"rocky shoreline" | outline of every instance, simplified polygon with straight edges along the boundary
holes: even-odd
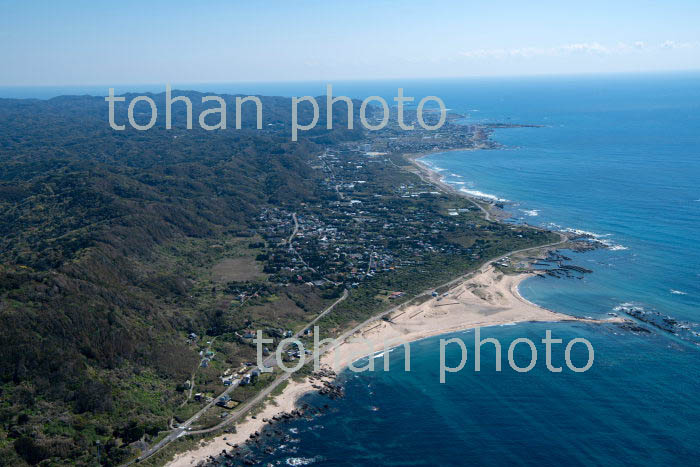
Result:
[[[242,442],[230,442],[227,437],[222,438],[228,449],[223,449],[216,455],[210,455],[196,464],[191,464],[198,467],[231,465],[256,465],[261,462],[252,451],[256,450],[268,454],[274,453],[274,447],[264,445],[273,440],[280,443],[290,442],[290,436],[277,426],[291,421],[300,419],[311,420],[316,416],[326,413],[331,407],[327,404],[317,408],[305,402],[301,407],[286,411],[282,411],[270,417],[261,418],[263,425],[257,430],[252,433]],[[332,400],[336,400],[345,396],[344,387],[336,382],[337,374],[331,368],[323,367],[308,377],[308,381],[315,392]],[[250,418],[258,420],[255,415]]]

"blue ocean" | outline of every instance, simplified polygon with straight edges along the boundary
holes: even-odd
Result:
[[[443,337],[459,337],[467,343],[469,359],[463,371],[448,374],[444,385],[439,383],[439,336],[411,344],[411,372],[404,372],[402,348],[391,352],[391,371],[341,374],[347,397],[333,401],[311,394],[301,401],[316,407],[328,406],[321,415],[276,426],[285,436],[252,453],[266,465],[700,465],[700,242],[700,73],[349,83],[335,83],[334,93],[363,98],[373,94],[392,98],[400,85],[408,96],[438,95],[452,111],[465,115],[465,122],[531,124],[539,127],[497,129],[492,136],[503,149],[435,154],[423,159],[457,188],[482,196],[502,199],[514,222],[588,232],[607,244],[608,248],[584,253],[564,252],[576,264],[594,271],[581,279],[530,278],[520,286],[524,297],[552,310],[579,316],[606,317],[610,313],[647,317],[636,322],[648,332],[633,331],[614,325],[551,323],[523,324],[482,329],[482,337],[497,337],[503,345],[503,371],[496,372],[494,346],[482,346],[482,371],[473,371],[473,331]],[[540,343],[548,329],[565,343],[577,337],[589,340],[596,351],[593,367],[585,373],[569,372],[563,362],[563,345],[553,346],[553,365],[565,367],[561,374],[548,371],[544,363],[545,345]],[[224,85],[202,88],[209,91],[295,95],[323,95],[323,83],[291,83],[287,85]],[[533,371],[518,374],[506,363],[508,343],[523,336],[536,342],[539,359]],[[524,367],[531,357],[529,347],[518,346],[513,359]],[[581,366],[586,360],[586,347],[574,346],[571,360]],[[447,364],[459,363],[459,348],[448,347]]]
[[[610,247],[586,253],[564,252],[576,264],[595,271],[581,279],[530,278],[521,285],[521,293],[530,300],[555,311],[581,316],[604,317],[629,311],[649,319],[637,323],[650,332],[633,332],[614,325],[565,324],[524,324],[483,329],[482,336],[497,337],[504,346],[523,336],[539,343],[548,329],[565,343],[577,337],[587,338],[595,348],[595,364],[587,373],[549,372],[544,365],[544,344],[538,344],[539,362],[530,373],[516,373],[503,361],[503,371],[496,372],[494,346],[482,346],[482,372],[475,373],[472,360],[458,373],[448,374],[445,384],[439,384],[439,337],[419,341],[411,346],[411,372],[404,372],[402,348],[393,352],[390,372],[343,373],[347,397],[331,403],[314,394],[303,401],[315,406],[329,404],[329,412],[308,421],[296,421],[285,426],[287,443],[262,459],[274,465],[700,465],[700,323],[700,74],[661,74],[417,82],[405,84],[406,95],[439,95],[453,111],[466,115],[466,122],[500,122],[542,125],[538,127],[497,129],[493,136],[503,149],[435,154],[423,159],[457,188],[505,201],[514,222],[589,232]],[[338,85],[338,90],[361,98],[375,93],[391,97],[399,82]],[[530,348],[518,345],[514,358],[524,367],[530,359]],[[586,361],[585,348],[575,346],[571,358],[581,367]],[[473,356],[473,333],[457,333],[467,344],[469,356]],[[460,349],[448,347],[447,363],[457,365]],[[563,364],[563,346],[553,347],[553,364]],[[384,86],[386,92],[369,91]]]

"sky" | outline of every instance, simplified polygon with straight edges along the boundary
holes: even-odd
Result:
[[[0,0],[0,86],[145,84],[339,80],[635,72],[700,69],[700,0],[632,1],[468,0],[392,1],[386,0],[320,1],[167,0],[106,2],[90,0]]]

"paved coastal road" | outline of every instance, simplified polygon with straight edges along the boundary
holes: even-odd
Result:
[[[238,408],[228,417],[216,426],[207,429],[192,431],[189,433],[194,434],[200,434],[209,433],[220,429],[239,419],[246,414],[249,409],[266,398],[271,392],[290,377],[293,373],[283,373],[267,387],[253,398]],[[311,328],[316,322],[332,311],[337,304],[345,300],[348,296],[347,288],[341,297],[299,331],[292,336],[292,338],[298,338],[303,335],[304,331]],[[274,363],[274,358],[271,354],[264,362],[265,367],[271,367]]]
[[[139,462],[153,455],[161,449],[179,437],[191,434],[200,434],[212,432],[220,429],[239,419],[246,414],[248,410],[258,403],[265,399],[271,392],[290,377],[291,373],[284,373],[278,377],[275,381],[263,390],[252,399],[233,411],[224,421],[213,427],[202,430],[189,430],[189,427],[195,422],[216,403],[219,398],[227,395],[239,385],[240,379],[233,380],[231,385],[224,391],[211,401],[194,415],[171,432],[167,436],[151,447],[134,461],[124,464],[126,466]],[[299,338],[306,330],[311,328],[317,321],[333,310],[336,305],[345,300],[348,296],[348,291],[345,289],[342,296],[317,316],[303,328],[293,335],[293,338]],[[273,367],[275,362],[274,355],[270,355],[263,363],[265,367]]]
[[[484,271],[494,263],[514,254],[559,246],[569,240],[561,233],[559,241],[544,245],[519,249],[486,261],[475,270],[444,283],[436,287],[426,290],[404,304],[398,305],[386,311],[376,315],[368,319],[342,334],[336,340],[337,344],[332,344],[319,351],[321,355],[333,350],[344,341],[368,325],[402,308],[410,305],[417,300],[431,295],[435,290],[456,284]],[[282,383],[291,377],[291,373],[284,373],[252,399],[248,401],[218,425],[204,430],[189,431],[184,434],[205,434],[219,430],[239,419],[247,413],[252,407],[261,402],[268,396]],[[310,328],[320,319],[328,313],[339,303],[347,298],[349,291],[345,290],[343,296],[320,314],[304,328],[295,334],[295,338],[299,337],[305,330]],[[161,445],[153,452],[180,436],[180,433]],[[267,366],[271,365],[272,358],[268,357],[264,363]]]
[[[476,270],[446,282],[437,287],[427,290],[405,303],[370,318],[342,334],[336,339],[337,345],[332,344],[321,350],[320,355],[333,350],[345,340],[371,323],[380,319],[410,304],[419,298],[429,296],[437,289],[455,284],[484,271],[494,263],[508,256],[529,251],[555,247],[562,244],[568,240],[565,236],[560,234],[562,238],[557,242],[539,246],[526,248],[510,252],[497,258],[486,261]],[[261,402],[268,396],[282,383],[291,377],[292,373],[283,373],[271,384],[252,399],[248,401],[225,420],[216,426],[207,429],[188,432],[190,434],[207,434],[221,429],[245,415],[252,407]],[[343,296],[300,331],[295,334],[295,338],[299,337],[305,330],[310,328],[320,319],[334,308],[338,303],[346,298],[348,294],[346,289]],[[269,366],[270,356],[264,363]]]
[[[193,416],[171,432],[167,436],[144,452],[135,460],[123,465],[129,465],[135,462],[139,462],[151,456],[168,444],[183,435],[186,434],[190,425],[196,421],[217,402],[218,398],[229,394],[239,384],[240,379],[232,380],[232,384],[216,398],[213,399]]]

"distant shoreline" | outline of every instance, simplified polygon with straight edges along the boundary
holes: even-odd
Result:
[[[467,152],[482,149],[480,148],[455,148],[457,149],[431,151],[426,153],[406,154],[403,156],[419,171],[418,176],[425,181],[431,183],[446,193],[456,195],[467,199],[470,201],[483,212],[487,221],[503,218],[502,214],[495,212],[491,203],[489,202],[461,191],[444,181],[444,177],[439,173],[420,160],[431,155],[450,152]]]

